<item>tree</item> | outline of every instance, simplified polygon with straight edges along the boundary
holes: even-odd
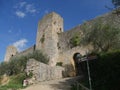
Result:
[[[70,40],[70,47],[72,48],[80,45],[80,43],[81,39],[79,34],[74,34],[74,35]]]
[[[94,50],[99,51],[104,51],[104,52],[108,51],[112,49],[120,48],[119,46],[120,44],[120,29],[115,27],[110,24],[105,24],[104,22],[104,24],[99,20],[92,25],[87,26],[87,24],[84,24],[83,29],[83,33],[84,37],[83,35],[82,40],[83,44],[88,45],[86,44],[91,44],[93,46]]]
[[[113,4],[115,8],[119,8],[120,6],[120,0],[112,0],[112,4]]]
[[[115,11],[114,13],[117,14],[118,17],[120,14],[120,0],[112,0],[112,4],[114,5]]]

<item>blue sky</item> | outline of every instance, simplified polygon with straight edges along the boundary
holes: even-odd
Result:
[[[110,11],[104,6],[106,6],[113,7],[111,3],[111,0],[0,0],[0,62],[4,60],[4,56],[6,51],[7,46],[12,45],[16,46],[18,49],[19,50],[21,51],[35,44],[36,39],[36,35],[38,22],[44,15],[53,11],[54,11],[60,14],[64,19],[64,30],[66,31],[84,22],[85,21],[89,20],[105,13]]]

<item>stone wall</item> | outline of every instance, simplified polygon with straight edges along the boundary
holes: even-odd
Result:
[[[116,12],[114,11],[111,12],[107,13],[100,16],[98,16],[91,20],[89,20],[80,25],[77,26],[71,29],[66,32],[61,33],[59,36],[59,47],[60,47],[59,51],[62,52],[67,51],[65,50],[70,50],[71,49],[70,46],[70,39],[76,34],[80,36],[81,38],[83,34],[83,29],[82,29],[85,23],[88,28],[89,26],[89,30],[92,30],[91,26],[92,26],[97,22],[99,22],[103,24],[109,24],[115,26],[113,27],[117,27],[120,28],[120,24],[119,26],[120,22],[120,15],[113,14]]]
[[[64,32],[59,35],[59,43],[58,41],[59,45],[59,51],[63,51],[61,52],[71,49],[70,44],[70,40],[75,34],[76,36],[76,34],[81,36],[82,35],[81,30],[80,26],[81,28],[80,24],[79,26],[77,26],[70,30],[66,32]]]
[[[33,73],[33,79],[34,77],[33,82],[34,83],[50,80],[59,79],[63,77],[62,73],[64,70],[64,68],[57,66],[52,67],[46,64],[39,62],[34,59],[29,59],[27,63],[26,71],[28,75],[30,71],[31,72]]]
[[[49,65],[53,66],[56,65],[56,61],[58,57],[58,46],[57,48],[58,42],[58,33],[59,35],[62,31],[63,33],[63,20],[61,16],[53,12],[49,14],[48,14],[45,16],[44,16],[42,20],[41,19],[38,25],[38,28],[36,42],[36,50],[40,50],[48,56],[50,63],[49,61]]]
[[[16,54],[15,56],[24,56],[30,53],[33,53],[35,50],[35,45],[23,51]]]
[[[16,47],[12,46],[8,46],[6,52],[4,60],[5,62],[9,62],[10,58],[17,54],[17,52],[18,52]]]
[[[13,47],[8,47],[5,58],[5,61],[7,61],[9,60],[11,56],[13,56],[17,54],[17,56],[25,55],[31,53],[35,50],[40,50],[44,53],[48,55],[49,61],[50,59],[49,65],[54,66],[56,65],[56,62],[63,62],[63,65],[69,67],[70,71],[68,69],[68,74],[70,73],[75,70],[73,58],[73,55],[77,52],[81,53],[83,55],[87,52],[85,51],[89,51],[93,49],[92,46],[88,45],[86,46],[82,46],[82,43],[80,46],[72,48],[70,46],[70,40],[73,36],[77,34],[77,36],[78,34],[81,38],[83,34],[82,29],[82,27],[84,24],[76,26],[76,27],[66,32],[63,32],[63,18],[59,15],[53,12],[44,16],[42,20],[41,19],[38,25],[38,28],[36,42],[36,48],[33,46],[19,53],[17,53],[17,50]],[[114,25],[115,27],[119,27],[120,29],[120,16],[118,16],[112,12],[105,14],[101,16],[95,18],[91,20],[85,22],[85,24],[89,27],[91,27],[95,22],[100,21],[104,24],[109,23],[110,25]],[[43,73],[46,73],[48,71],[44,71],[49,69],[42,70],[40,67],[42,68],[47,67],[45,68],[50,68],[50,69],[50,72],[47,73],[54,72],[54,67],[52,67],[42,64],[37,64],[35,61],[36,65],[36,68],[33,66],[36,72],[38,70],[39,72],[38,74],[41,75],[39,70],[37,69],[39,65],[39,68],[39,69],[43,71]],[[47,77],[49,80],[49,78],[53,78],[52,76],[48,76],[43,77],[44,76],[38,76],[37,79],[40,77],[40,78],[45,78],[43,80]],[[30,67],[32,70],[32,66]],[[92,30],[91,28],[88,29]],[[30,64],[32,65],[32,63]],[[34,63],[33,65],[35,65]],[[67,69],[66,67],[65,69]]]
[[[78,47],[75,47],[66,51],[62,52],[59,53],[59,59],[58,57],[59,62],[63,62],[63,66],[65,67],[65,72],[67,72],[67,75],[64,76],[75,76],[76,74],[75,70],[75,66],[74,62],[73,57],[75,53],[79,53],[83,55],[84,55],[87,53],[85,52],[89,50],[90,52],[92,49],[92,47],[90,46],[82,47],[76,46]]]

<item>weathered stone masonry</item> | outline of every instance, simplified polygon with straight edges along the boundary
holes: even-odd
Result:
[[[59,42],[58,39],[58,34],[62,32],[63,32],[63,21],[62,17],[57,14],[53,12],[49,14],[42,18],[44,19],[40,20],[39,24],[38,25],[38,29],[36,43],[36,50],[42,50],[43,53],[47,54],[47,55],[49,59],[50,60],[49,65],[54,66],[55,66],[58,58],[58,52],[59,54],[57,44]]]
[[[45,81],[57,79],[63,78],[62,73],[64,70],[64,68],[63,67],[55,66],[53,67],[49,65],[47,65],[43,63],[41,63],[37,61],[34,59],[29,59],[27,63],[26,71],[29,76],[29,73],[32,72],[33,74],[32,82],[35,83],[43,81]]]
[[[36,44],[30,48],[22,52],[18,53],[17,49],[15,47],[11,46],[8,47],[6,53],[4,61],[9,61],[11,57],[15,56],[16,55],[21,56],[19,55],[24,55],[30,53],[31,53],[35,50],[40,50],[45,54],[46,54],[49,59],[49,65],[51,66],[55,66],[57,62],[63,62],[63,65],[71,65],[72,68],[70,72],[68,72],[68,74],[72,72],[73,71],[74,73],[74,68],[73,55],[77,52],[81,53],[83,56],[88,50],[91,51],[93,49],[92,46],[88,45],[89,46],[79,46],[71,48],[70,45],[70,40],[75,34],[79,34],[77,35],[81,36],[83,35],[82,30],[82,28],[80,28],[84,25],[79,25],[72,29],[66,32],[62,32],[64,31],[63,26],[63,18],[58,14],[54,12],[48,14],[42,18],[43,19],[39,21],[38,26],[36,41]],[[120,27],[119,23],[116,22],[119,21],[120,21],[120,17],[119,19],[114,13],[113,15],[111,11],[110,13],[108,13],[86,22],[87,26],[91,27],[95,22],[101,20],[102,24],[104,24],[108,22],[109,22],[113,23],[110,25],[115,25],[116,27]]]
[[[36,39],[36,44],[33,46],[19,53],[13,54],[19,56],[29,54],[27,53],[31,53],[35,50],[40,50],[45,54],[48,56],[49,60],[50,60],[49,65],[54,66],[55,66],[57,62],[63,62],[63,64],[68,64],[66,63],[70,64],[72,59],[72,57],[74,53],[75,52],[79,52],[83,54],[84,54],[84,51],[86,47],[80,47],[70,48],[69,44],[70,40],[70,38],[74,36],[74,34],[78,33],[81,37],[81,32],[82,34],[80,27],[81,27],[80,25],[76,27],[69,31],[65,32],[63,32],[63,18],[59,15],[54,12],[53,12],[49,14],[48,14],[42,18],[43,19],[39,21],[38,26],[37,34]],[[7,57],[8,62],[9,61],[11,56],[8,57],[8,53],[7,52],[5,58]],[[15,48],[14,45],[13,47]],[[17,48],[16,51],[17,53]],[[12,54],[12,51],[11,52]]]

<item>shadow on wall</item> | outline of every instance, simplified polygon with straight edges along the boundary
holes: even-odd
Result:
[[[65,68],[63,72],[62,71],[63,77],[71,77],[76,76],[76,73],[72,64],[65,64],[63,67]]]

